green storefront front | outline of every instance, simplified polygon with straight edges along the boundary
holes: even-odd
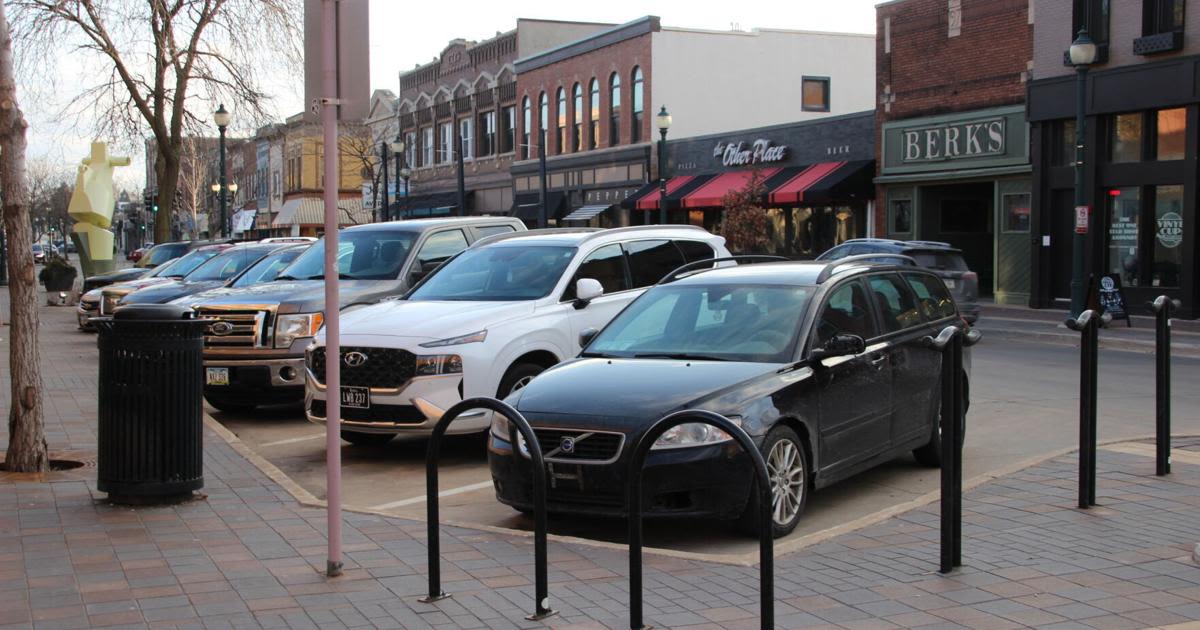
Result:
[[[880,172],[875,181],[886,213],[885,237],[903,240],[945,241],[963,250],[968,266],[978,274],[981,295],[994,297],[997,303],[1029,305],[1031,287],[1030,266],[1031,246],[1031,165],[1029,153],[1029,129],[1023,105],[1019,105],[887,122],[881,127]]]

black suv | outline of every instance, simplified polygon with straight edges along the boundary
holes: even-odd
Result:
[[[950,294],[937,274],[918,267],[872,263],[867,256],[833,263],[785,262],[720,267],[672,274],[633,302],[598,334],[591,329],[581,357],[550,368],[507,398],[533,425],[552,478],[547,505],[552,512],[623,516],[627,460],[642,433],[663,415],[688,408],[722,413],[745,429],[760,447],[773,481],[775,534],[781,536],[796,528],[811,489],[821,488],[912,451],[921,464],[939,465],[940,354],[921,342],[949,325],[965,326]],[[756,531],[751,462],[725,432],[696,422],[666,432],[650,451],[645,476],[647,516],[740,518],[749,531]],[[497,416],[488,439],[489,465],[499,501],[527,512],[533,506],[528,452],[520,439],[514,453],[506,421]]]
[[[935,241],[904,241],[888,239],[862,238],[848,240],[816,257],[820,261],[835,261],[846,257],[876,253],[901,254],[912,258],[918,265],[932,270],[939,275],[950,290],[966,321],[973,324],[978,320],[980,309],[978,302],[978,275],[969,269],[960,250],[948,243]]]

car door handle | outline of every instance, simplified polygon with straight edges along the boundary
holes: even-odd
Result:
[[[880,353],[878,356],[869,359],[870,365],[878,369],[882,369],[882,368],[887,361],[889,355]]]

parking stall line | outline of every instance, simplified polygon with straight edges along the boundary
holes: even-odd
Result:
[[[269,447],[279,446],[325,438],[325,434],[315,434],[270,442],[259,445],[264,448]]]
[[[440,492],[437,497],[442,498],[492,487],[494,482],[488,481],[459,487]],[[386,510],[424,502],[426,501],[426,495],[421,495],[414,497],[369,507],[370,510]]]

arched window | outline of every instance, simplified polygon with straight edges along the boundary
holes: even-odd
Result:
[[[566,92],[563,87],[559,87],[556,94],[556,109],[557,111],[556,124],[557,131],[555,145],[555,154],[563,154],[567,145],[567,107]]]
[[[583,94],[581,84],[575,83],[573,90],[573,126],[571,144],[573,152],[577,152],[581,149],[583,129],[582,131],[583,111]]]
[[[614,72],[610,78],[610,95],[609,114],[610,122],[609,131],[610,133],[609,146],[616,146],[620,144],[620,108],[621,104],[620,81],[619,74]]]
[[[523,124],[522,131],[522,142],[520,150],[521,160],[529,159],[529,151],[531,135],[532,116],[530,99],[527,95],[523,100],[522,105],[522,120]]]
[[[590,101],[589,106],[590,132],[588,138],[588,149],[595,149],[597,146],[600,129],[599,130],[600,102],[600,90],[598,80],[594,77],[590,83]]]
[[[635,67],[632,74],[633,87],[632,100],[632,109],[631,142],[635,143],[639,142],[642,136],[643,115],[644,105],[644,87],[643,74],[640,67]]]
[[[548,118],[548,96],[545,92],[541,92],[539,100],[539,134],[538,141],[539,151],[545,153],[545,141],[547,136],[549,119]]]

